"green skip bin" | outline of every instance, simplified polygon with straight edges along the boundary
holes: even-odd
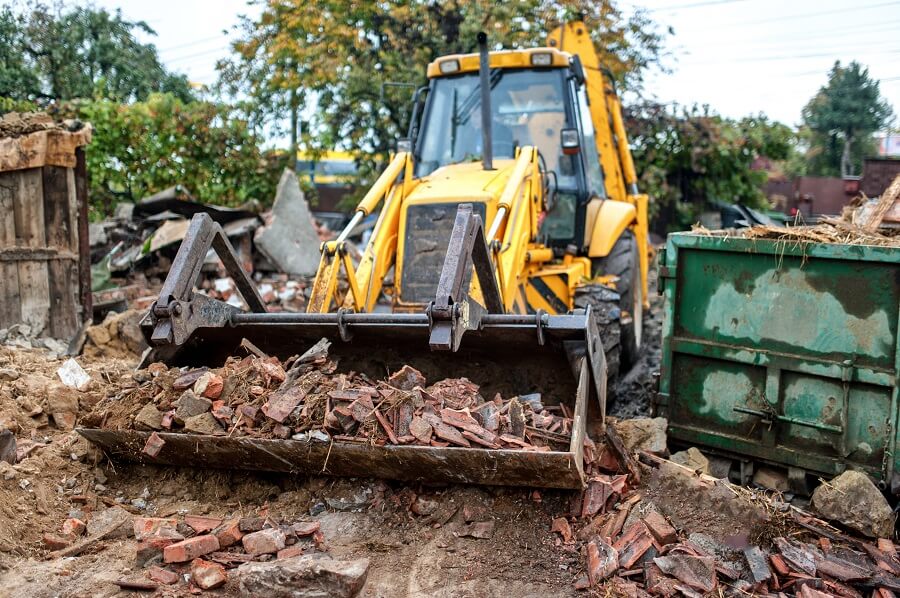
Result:
[[[832,244],[745,238],[720,234],[681,233],[670,235],[660,259],[660,286],[666,298],[658,414],[669,419],[669,437],[677,442],[733,457],[764,462],[829,478],[848,469],[861,469],[895,490],[900,489],[900,456],[897,452],[898,404],[897,376],[900,365],[897,318],[900,313],[900,247]]]

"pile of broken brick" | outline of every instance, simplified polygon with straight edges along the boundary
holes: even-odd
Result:
[[[606,427],[607,441],[596,454],[586,453],[597,470],[608,472],[591,476],[586,490],[573,496],[569,516],[554,519],[550,530],[558,534],[560,543],[582,551],[587,573],[575,581],[576,590],[602,587],[618,596],[683,596],[695,598],[710,594],[776,596],[792,595],[813,598],[832,596],[889,598],[900,592],[900,558],[891,539],[881,538],[874,542],[848,535],[807,512],[769,497],[763,501],[776,512],[770,515],[774,521],[769,531],[738,546],[728,546],[727,552],[742,554],[743,562],[729,562],[709,546],[698,543],[678,529],[658,510],[641,513],[640,475],[649,468],[663,466],[683,469],[683,475],[705,477],[705,483],[722,484],[736,489],[724,480],[718,480],[644,452],[639,454],[644,467],[626,450],[613,427]]]
[[[341,583],[360,588],[364,584],[368,566],[368,560],[342,561],[330,559],[318,521],[276,522],[264,512],[252,517],[224,518],[186,514],[182,517],[153,517],[133,516],[121,506],[115,505],[88,517],[88,524],[77,518],[70,518],[63,523],[61,534],[44,534],[44,544],[53,551],[51,557],[75,556],[91,549],[92,545],[103,540],[133,538],[135,542],[135,565],[139,574],[114,581],[124,590],[150,591],[167,586],[185,586],[190,593],[219,588],[227,583],[231,569],[241,587],[264,590],[269,579],[284,581],[286,570],[298,578],[309,568],[309,574],[322,577],[323,563],[329,577],[339,578]]]
[[[282,362],[277,358],[264,355],[247,341],[242,344],[251,353],[245,357],[230,357],[222,368],[182,370],[154,362],[120,390],[121,398],[133,406],[135,416],[124,424],[139,430],[303,440],[313,439],[361,443],[520,450],[533,451],[569,450],[573,415],[566,405],[543,405],[539,393],[503,399],[499,394],[487,401],[479,393],[479,387],[465,378],[448,378],[429,385],[422,373],[407,364],[384,380],[374,380],[361,373],[336,373],[336,363],[327,357],[328,342],[323,340],[301,356]],[[165,442],[158,434],[152,434],[144,451],[151,456],[156,456]],[[122,426],[122,422],[106,421],[107,427]]]

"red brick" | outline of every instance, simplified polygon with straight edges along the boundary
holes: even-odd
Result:
[[[659,544],[664,545],[670,544],[676,542],[677,538],[677,533],[673,526],[667,521],[663,515],[656,511],[652,511],[642,520],[647,528]]]
[[[141,568],[145,566],[152,561],[161,560],[163,555],[163,550],[168,546],[177,542],[175,539],[152,536],[144,540],[138,542],[136,547],[135,558],[136,567]]]
[[[79,536],[83,534],[86,529],[86,525],[82,520],[75,518],[68,518],[63,524],[61,529],[63,534],[67,536],[70,535]]]
[[[277,559],[285,559],[295,557],[304,554],[304,551],[309,549],[309,546],[305,547],[299,544],[277,551]]]
[[[177,522],[175,518],[135,517],[133,521],[133,527],[136,540],[143,540],[154,536],[163,538],[170,537],[177,541],[184,538],[176,539],[172,533],[177,534],[176,526]],[[162,530],[166,530],[164,533],[158,533]]]
[[[42,538],[44,545],[51,550],[60,550],[70,545],[75,542],[76,538],[74,534],[64,535],[45,533]]]
[[[212,532],[218,540],[221,547],[228,547],[240,542],[244,534],[239,527],[239,520],[233,519],[224,522]]]
[[[222,524],[223,520],[221,518],[193,515],[184,515],[184,523],[194,529],[199,535],[213,530]]]
[[[220,376],[212,372],[205,372],[195,383],[193,389],[194,393],[200,396],[210,399],[218,399],[222,392],[224,387],[224,381]]]
[[[295,523],[292,527],[295,534],[299,537],[311,536],[320,529],[320,523],[314,521],[312,522],[301,522]]]
[[[148,578],[156,582],[167,585],[171,585],[175,584],[179,581],[180,577],[176,572],[156,566],[152,566],[148,572]]]
[[[178,542],[165,547],[163,553],[165,563],[182,562],[186,562],[209,553],[219,550],[219,544],[217,538],[212,535],[201,535]]]
[[[142,451],[145,454],[151,457],[156,457],[159,453],[165,444],[165,442],[156,432],[152,432],[148,438]]]
[[[227,580],[227,576],[224,567],[220,564],[207,561],[198,558],[192,561],[191,568],[191,577],[193,582],[202,589],[207,590],[216,588],[225,584]]]
[[[242,539],[242,543],[246,552],[253,555],[268,554],[275,553],[280,550],[285,548],[285,535],[280,529],[270,528],[245,535]]]

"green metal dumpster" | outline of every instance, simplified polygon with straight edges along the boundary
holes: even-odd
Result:
[[[794,473],[834,476],[847,469],[861,469],[895,490],[900,486],[900,460],[896,450],[898,438],[898,318],[900,314],[900,248],[778,241],[696,233],[671,234],[660,258],[660,286],[666,301],[659,393],[654,405],[657,414],[669,419],[669,439],[716,453],[781,466]]]

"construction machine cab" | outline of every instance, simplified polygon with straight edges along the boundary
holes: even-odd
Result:
[[[537,148],[548,185],[540,230],[541,240],[561,254],[569,245],[583,246],[585,226],[584,208],[591,199],[605,197],[602,172],[595,146],[594,131],[579,61],[565,53],[550,48],[495,52],[490,57],[490,124],[493,160],[514,160],[519,148],[530,146]],[[428,95],[420,123],[414,123],[410,130],[418,133],[412,141],[416,177],[428,176],[442,166],[481,159],[483,154],[482,115],[478,64],[473,59],[474,55],[454,55],[441,58],[430,65]]]

